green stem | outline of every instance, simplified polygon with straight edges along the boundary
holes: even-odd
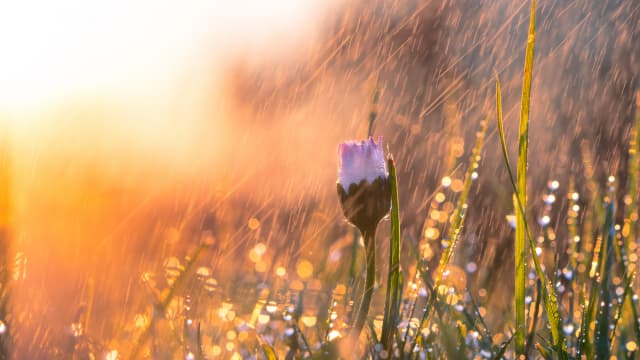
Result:
[[[366,268],[366,274],[365,285],[362,300],[351,334],[352,340],[356,342],[365,324],[372,298],[375,282],[375,227],[374,229],[363,231],[363,234],[365,246]]]

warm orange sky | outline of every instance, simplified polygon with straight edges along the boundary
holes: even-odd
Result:
[[[176,172],[192,172],[195,165],[189,159],[219,153],[233,119],[225,107],[222,83],[227,63],[237,61],[280,61],[285,57],[295,56],[301,46],[321,24],[321,15],[330,2],[287,0],[268,1],[258,0],[226,1],[134,0],[99,1],[95,0],[27,0],[0,2],[0,123],[10,124],[12,128],[13,155],[18,166],[33,167],[35,163],[55,154],[72,154],[72,158],[98,156],[93,163],[106,156],[117,163],[119,158],[126,159],[117,166],[138,166],[151,160],[170,166],[182,166]]]
[[[81,0],[27,0],[23,1],[3,1],[0,7],[0,48],[3,54],[0,58],[0,108],[4,112],[68,101],[68,98],[93,96],[154,101],[171,95],[176,84],[229,53],[274,43],[274,37],[278,38],[278,44],[301,40],[301,35],[311,22],[309,17],[317,14],[318,1],[279,0],[275,1],[249,0],[238,1],[118,0],[111,1]]]

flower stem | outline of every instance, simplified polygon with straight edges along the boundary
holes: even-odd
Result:
[[[366,274],[364,290],[361,304],[359,308],[355,322],[351,333],[352,341],[356,342],[366,321],[372,298],[375,282],[375,262],[376,258],[375,253],[375,227],[372,229],[363,231],[362,234],[364,238],[366,263]]]

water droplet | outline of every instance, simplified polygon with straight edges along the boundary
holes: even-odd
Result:
[[[547,226],[550,222],[550,217],[547,215],[543,215],[539,220],[539,224],[542,226]]]
[[[328,341],[332,341],[334,340],[342,337],[342,335],[340,332],[340,331],[333,329],[335,330],[331,330],[327,335],[327,339]]]
[[[572,280],[573,278],[573,271],[571,269],[565,268],[562,271],[563,276],[568,280]]]
[[[276,302],[272,300],[268,302],[265,308],[267,312],[272,313],[274,313],[277,309],[278,307]]]
[[[556,198],[554,194],[549,194],[545,196],[544,195],[543,201],[547,204],[553,204],[555,202]]]
[[[467,273],[472,274],[476,272],[477,270],[477,264],[474,262],[469,262],[465,267]]]
[[[572,323],[568,323],[563,326],[563,330],[564,334],[569,336],[572,335],[575,329],[574,325]]]
[[[314,327],[317,323],[317,317],[314,315],[303,315],[301,318],[302,323],[307,327]]]
[[[199,279],[202,281],[209,277],[211,273],[210,269],[208,267],[202,266],[197,269],[196,273]]]

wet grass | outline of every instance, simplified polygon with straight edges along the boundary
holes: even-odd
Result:
[[[530,108],[535,42],[535,0],[532,4],[525,54],[518,137],[518,156],[514,173],[504,126],[501,85],[496,75],[496,126],[513,201],[515,220],[512,293],[506,293],[508,300],[499,301],[501,281],[490,273],[495,269],[477,264],[459,245],[473,236],[465,227],[469,216],[480,216],[471,196],[477,178],[490,121],[482,120],[467,162],[458,164],[443,179],[429,206],[423,239],[416,245],[402,238],[399,193],[412,190],[402,187],[393,158],[387,159],[391,186],[390,234],[378,236],[378,244],[388,241],[388,267],[376,275],[368,271],[365,290],[374,300],[371,312],[363,312],[355,308],[363,295],[354,290],[363,278],[358,256],[361,237],[352,231],[347,238],[344,273],[322,276],[319,270],[338,266],[328,262],[315,264],[298,259],[294,270],[283,268],[260,271],[262,278],[237,271],[237,281],[226,294],[209,270],[199,266],[199,259],[212,248],[210,243],[202,243],[187,257],[166,263],[164,285],[148,284],[152,301],[130,321],[120,339],[104,340],[99,348],[82,330],[71,335],[75,339],[67,355],[78,359],[88,353],[112,360],[119,358],[198,359],[212,358],[309,359],[334,358],[472,359],[533,358],[556,359],[634,359],[640,345],[640,320],[637,307],[637,210],[639,158],[640,103],[629,147],[628,188],[620,190],[611,176],[604,192],[588,173],[591,202],[582,202],[572,182],[566,194],[559,194],[553,181],[545,198],[545,218],[558,197],[565,197],[567,206],[565,239],[557,239],[549,219],[533,222],[527,184]],[[266,244],[258,243],[249,251],[252,259],[266,256]],[[376,114],[375,108],[369,114],[368,133],[372,136]],[[377,105],[379,93],[374,91],[373,108]],[[616,214],[622,214],[622,226],[616,223]],[[357,326],[355,340],[348,336]],[[458,180],[458,169],[467,167]]]

